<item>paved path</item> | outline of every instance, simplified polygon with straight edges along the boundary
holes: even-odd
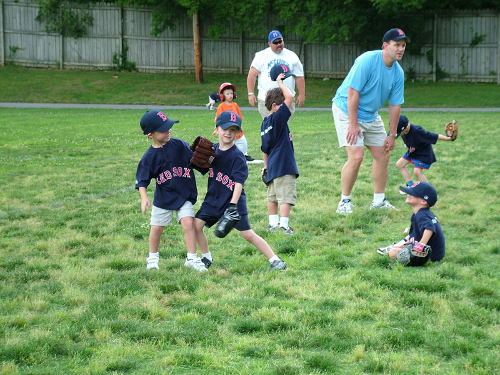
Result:
[[[151,105],[129,105],[107,104],[68,104],[46,103],[0,103],[0,108],[72,108],[82,108],[87,109],[91,108],[102,109],[156,109],[173,110],[177,109],[192,110],[207,110],[205,106],[173,106]],[[424,112],[500,112],[500,108],[402,108],[402,111],[407,112],[423,111]],[[331,108],[309,108],[298,108],[297,111],[331,111]],[[257,111],[257,108],[247,107],[240,107],[240,110],[245,111]],[[383,108],[379,111],[388,111],[388,108]]]

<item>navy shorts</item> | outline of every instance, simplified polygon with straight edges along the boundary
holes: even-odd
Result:
[[[212,215],[200,209],[194,217],[206,222],[205,225],[208,229],[218,222],[220,218]],[[239,232],[244,231],[251,230],[251,228],[248,217],[248,213],[240,216],[240,220],[235,227]]]

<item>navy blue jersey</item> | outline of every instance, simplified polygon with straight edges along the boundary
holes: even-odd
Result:
[[[416,214],[414,213],[411,218],[411,225],[409,234],[410,242],[419,242],[423,235],[425,229],[431,230],[433,234],[427,244],[432,247],[431,261],[439,261],[445,256],[445,238],[440,224],[432,212],[426,208],[421,208]]]
[[[136,180],[135,188],[143,187],[147,188],[152,178],[156,180],[156,185],[154,196],[153,205],[166,210],[179,210],[186,201],[196,204],[197,197],[197,190],[195,178],[193,170],[187,167],[190,160],[193,154],[188,143],[180,139],[172,138],[162,147],[158,148],[150,147],[143,156],[137,167]]]
[[[261,127],[261,139],[262,141],[261,150],[268,155],[267,168],[267,177],[269,182],[278,177],[291,174],[295,174],[297,178],[299,174],[294,155],[294,149],[292,137],[288,124],[291,117],[291,112],[284,102],[277,111],[264,118]]]
[[[235,144],[229,149],[223,151],[219,149],[219,143],[215,143],[216,156],[211,167],[205,170],[198,170],[205,175],[208,171],[208,184],[206,196],[200,208],[211,215],[218,217],[222,216],[225,210],[229,204],[233,195],[235,183],[239,183],[243,185],[248,177],[248,169],[245,157]],[[237,205],[238,211],[240,215],[248,214],[246,202],[246,196],[243,189]]]
[[[209,97],[216,102],[220,102],[221,100],[220,94],[217,92],[210,94]]]
[[[425,163],[430,165],[436,161],[436,158],[431,144],[436,144],[439,135],[436,133],[429,132],[417,125],[412,124],[411,123],[409,133],[401,136],[408,150],[406,154],[408,157]]]

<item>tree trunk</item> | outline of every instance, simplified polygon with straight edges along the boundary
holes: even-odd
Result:
[[[194,45],[195,65],[196,83],[203,83],[202,59],[201,47],[201,43],[199,23],[199,15],[197,11],[193,16],[193,27]]]

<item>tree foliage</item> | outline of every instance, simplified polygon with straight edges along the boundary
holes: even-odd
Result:
[[[69,3],[56,0],[37,0],[41,7],[35,19],[40,22],[45,22],[47,32],[54,32],[66,36],[72,36],[76,38],[85,35],[88,26],[91,26],[93,22],[93,18],[89,11],[90,5],[91,3],[84,0],[79,0],[78,2],[81,6],[85,5],[85,7],[75,7],[74,4]]]

